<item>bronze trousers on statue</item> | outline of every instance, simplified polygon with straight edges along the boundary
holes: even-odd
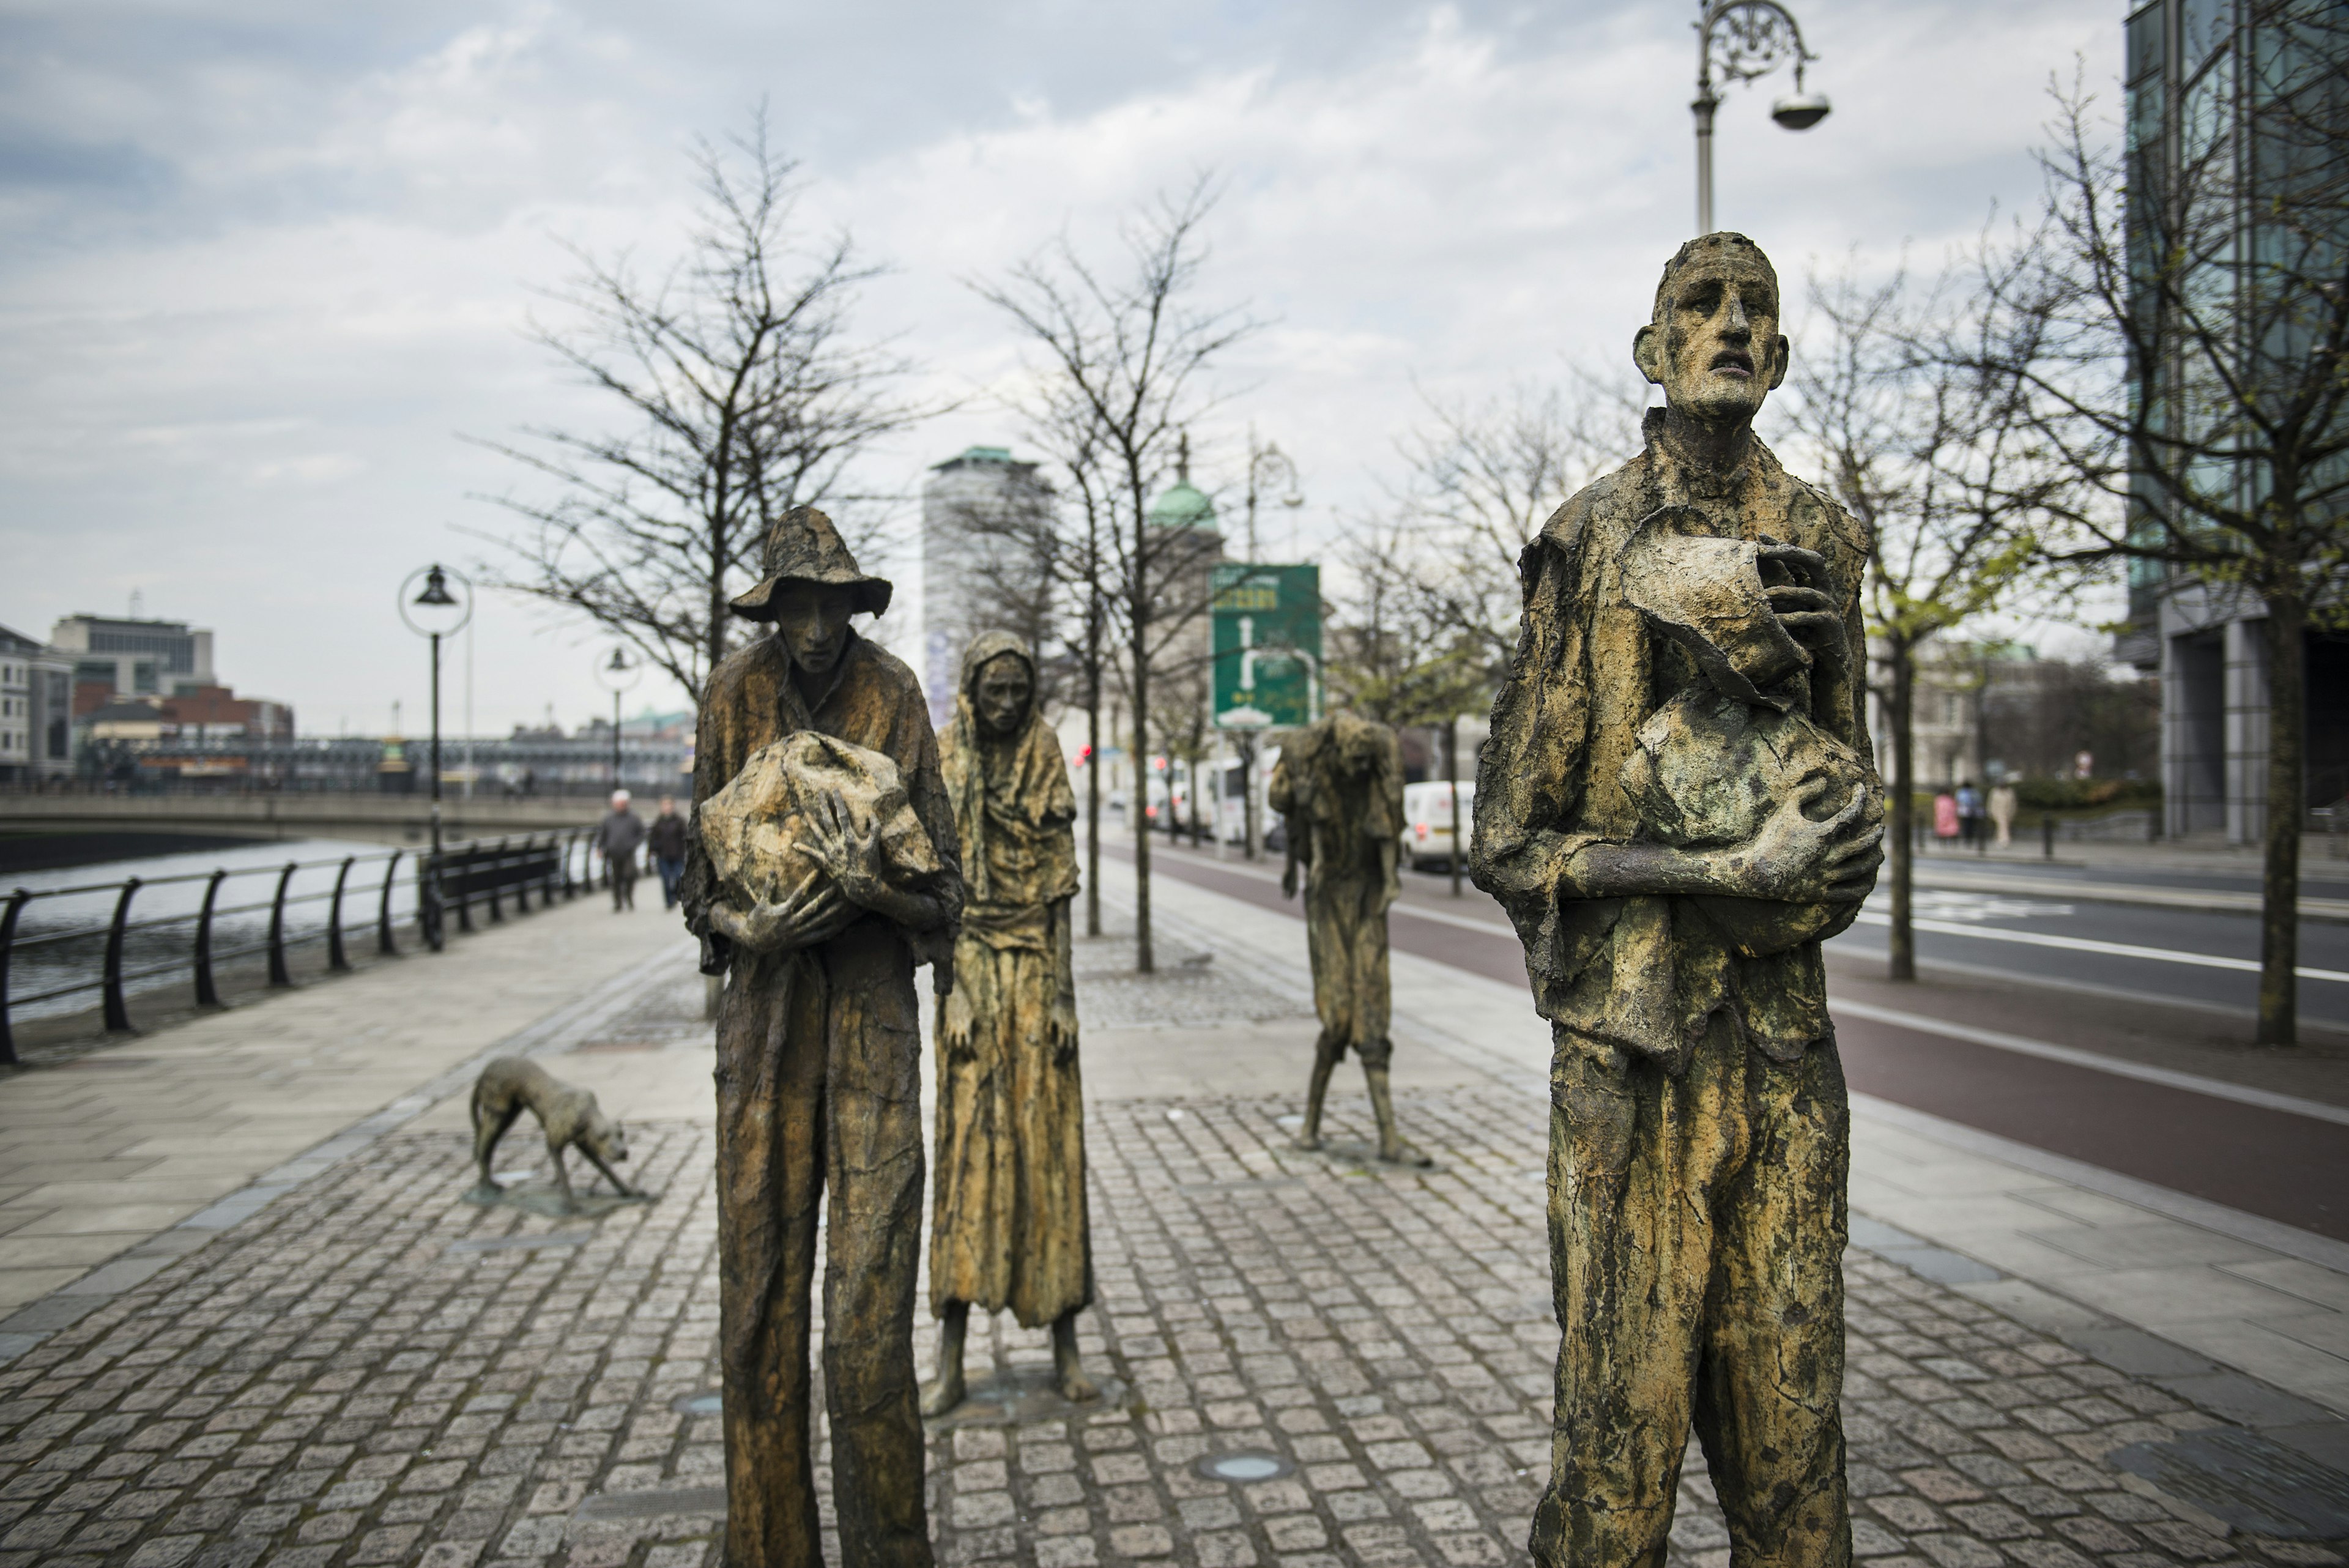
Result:
[[[826,1200],[823,1362],[840,1550],[846,1568],[926,1568],[932,1562],[924,1497],[924,1449],[911,1339],[924,1186],[917,1006],[911,954],[892,926],[869,917],[829,942],[796,953],[736,961],[719,1015],[716,1082],[722,1369],[729,1501],[727,1568],[812,1568],[822,1561],[811,1429],[811,1305],[821,1198]]]
[[[1686,1439],[1693,1423],[1727,1521],[1738,1568],[1849,1568],[1851,1550],[1839,1403],[1845,1355],[1841,1256],[1846,1241],[1849,1110],[1833,1043],[1818,1044],[1795,1064],[1778,1064],[1739,1043],[1730,1020],[1716,1014],[1684,1077],[1675,1079],[1646,1057],[1612,1065],[1606,1048],[1559,1030],[1555,1061],[1548,1206],[1556,1306],[1563,1334],[1557,1366],[1552,1480],[1537,1510],[1529,1548],[1543,1568],[1662,1568]]]
[[[1309,958],[1319,1023],[1318,1054],[1337,1062],[1351,1048],[1366,1067],[1386,1067],[1391,1060],[1391,989],[1388,925],[1382,881],[1373,877],[1331,878],[1309,884],[1305,896]]]

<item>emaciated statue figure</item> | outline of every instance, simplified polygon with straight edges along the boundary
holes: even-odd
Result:
[[[1317,1012],[1321,1024],[1299,1147],[1318,1149],[1325,1095],[1333,1069],[1350,1048],[1361,1061],[1376,1120],[1381,1160],[1418,1160],[1398,1134],[1390,1086],[1392,1006],[1387,911],[1400,893],[1398,861],[1402,824],[1402,770],[1394,731],[1343,711],[1288,736],[1268,789],[1268,807],[1285,817],[1284,897],[1296,895],[1299,861],[1305,865],[1305,908]]]
[[[955,718],[941,759],[960,837],[968,893],[955,956],[956,987],[944,1002],[936,1058],[936,1173],[929,1269],[932,1308],[942,1323],[938,1378],[923,1392],[925,1414],[944,1414],[965,1397],[964,1342],[970,1312],[1011,1310],[1025,1328],[1051,1327],[1057,1384],[1064,1398],[1084,1402],[1099,1393],[1080,1366],[1075,1320],[1092,1296],[1070,907],[1079,886],[1074,835],[1075,802],[1057,735],[1042,715],[1032,658],[1016,637],[998,632],[980,635],[966,651]]]
[[[898,803],[797,799],[772,860],[802,856],[820,876],[769,865],[768,882],[790,890],[744,903],[709,854],[719,811],[689,840],[682,898],[688,926],[703,939],[703,971],[729,975],[718,1025],[717,1136],[722,1367],[729,1510],[724,1560],[737,1568],[801,1568],[822,1561],[811,1430],[811,1307],[820,1200],[827,1199],[823,1355],[837,1521],[843,1559],[854,1568],[925,1568],[933,1562],[924,1495],[925,1454],[911,1340],[924,1172],[916,962],[933,961],[941,991],[951,983],[950,946],[962,897],[955,830],[922,691],[908,668],[851,629],[851,615],[885,609],[891,585],[863,574],[824,514],[803,506],[785,514],[764,542],[761,582],[731,602],[734,613],[774,628],[716,666],[700,703],[694,797],[703,809],[753,762],[786,784],[781,763],[843,769]],[[907,805],[928,846],[884,843]],[[867,753],[885,758],[895,780],[877,775]],[[796,760],[769,748],[796,735]]]
[[[1861,587],[1869,539],[1827,494],[1789,476],[1751,431],[1754,417],[1787,369],[1775,273],[1746,237],[1715,233],[1685,244],[1666,267],[1633,358],[1668,402],[1648,415],[1646,452],[1568,500],[1525,551],[1522,633],[1481,760],[1472,867],[1519,930],[1537,1004],[1554,1033],[1550,1223],[1559,1349],[1551,1479],[1532,1526],[1531,1552],[1547,1568],[1661,1568],[1685,1438],[1694,1423],[1742,1566],[1847,1568],[1851,1549],[1840,1417],[1849,1112],[1826,1004],[1820,941],[1848,927],[1880,862],[1881,798],[1863,721]]]

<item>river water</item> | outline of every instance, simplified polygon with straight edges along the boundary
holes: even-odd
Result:
[[[101,978],[107,933],[128,878],[140,879],[131,898],[124,950],[126,990],[131,997],[172,990],[191,995],[196,919],[202,907],[212,872],[225,870],[215,898],[212,947],[216,967],[261,962],[243,950],[264,946],[278,878],[288,863],[298,866],[286,888],[285,934],[291,967],[298,976],[324,969],[331,898],[347,857],[350,862],[340,903],[346,943],[355,951],[372,950],[388,873],[391,874],[391,914],[401,947],[418,944],[415,853],[370,843],[320,838],[259,842],[0,876],[0,899],[20,888],[37,895],[23,906],[5,978],[11,1019],[19,1022],[79,1012],[98,1004],[97,986],[46,994]]]

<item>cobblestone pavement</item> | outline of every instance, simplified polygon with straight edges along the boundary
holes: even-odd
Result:
[[[709,1135],[698,1123],[637,1127],[636,1170],[661,1198],[589,1223],[465,1205],[466,1152],[455,1133],[411,1131],[387,1137],[0,1369],[0,1566],[390,1563],[686,1567],[717,1561],[716,1263]],[[1279,1102],[1202,1099],[1097,1106],[1092,1133],[1100,1303],[1084,1323],[1086,1354],[1125,1386],[1123,1401],[1075,1413],[1030,1397],[1024,1425],[967,1423],[936,1434],[930,1483],[943,1562],[1391,1567],[1516,1563],[1546,1453],[1551,1350],[1542,1225],[1543,1107],[1516,1092],[1486,1085],[1423,1096],[1413,1115],[1435,1170],[1394,1174],[1287,1147]],[[1860,1552],[1881,1568],[2339,1563],[2328,1546],[2234,1533],[2116,1468],[2115,1450],[2222,1423],[1889,1262],[1851,1254],[1849,1428]],[[973,1374],[1021,1389],[1040,1384],[1046,1340],[1001,1320],[972,1342]],[[1721,1568],[1728,1553],[1697,1462],[1685,1480],[1673,1563]],[[1234,1482],[1202,1473],[1208,1460],[1256,1455],[1264,1479]],[[1369,1135],[1341,1111],[1338,1139]]]

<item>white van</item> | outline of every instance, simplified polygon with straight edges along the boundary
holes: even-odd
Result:
[[[1404,794],[1404,823],[1402,835],[1402,852],[1404,864],[1413,870],[1429,864],[1441,864],[1448,869],[1453,857],[1451,784],[1440,780],[1405,785]],[[1472,832],[1475,784],[1472,779],[1460,782],[1459,817],[1464,835]]]

